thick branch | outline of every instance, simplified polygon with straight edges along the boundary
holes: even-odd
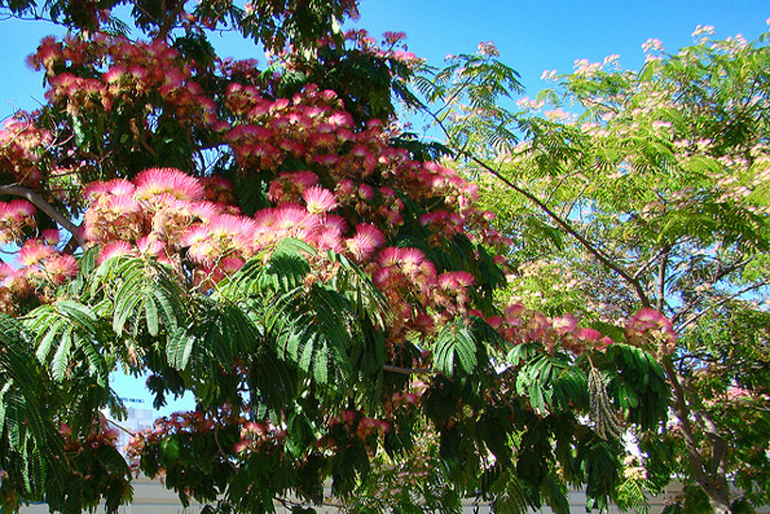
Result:
[[[79,246],[83,247],[85,243],[80,236],[78,232],[78,227],[75,225],[38,194],[31,190],[22,186],[12,185],[0,186],[0,195],[9,195],[22,197],[30,202],[67,230],[77,242]]]
[[[690,411],[685,399],[685,395],[680,378],[669,358],[663,358],[663,364],[665,369],[671,383],[674,396],[674,410],[681,427],[681,431],[687,452],[690,457],[693,476],[698,484],[703,484],[707,483],[707,478],[704,472],[701,456],[699,452],[699,447],[693,435],[693,428],[689,419]]]
[[[671,247],[666,245],[663,250],[659,264],[658,290],[657,309],[661,313],[665,304],[665,294],[666,272],[668,264],[668,260]]]

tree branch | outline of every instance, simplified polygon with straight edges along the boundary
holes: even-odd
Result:
[[[702,484],[707,482],[707,478],[704,472],[701,455],[698,451],[699,447],[693,435],[693,429],[689,417],[690,412],[686,402],[684,390],[679,376],[674,368],[670,358],[666,357],[663,360],[664,368],[669,377],[674,395],[674,411],[680,423],[681,429],[687,452],[690,457],[693,476],[698,483]]]
[[[558,225],[579,242],[583,247],[603,264],[618,274],[633,288],[644,307],[651,307],[650,302],[641,284],[628,272],[592,244],[584,237],[565,219],[554,212],[542,201],[533,194],[519,187],[496,170],[463,148],[458,148],[457,151],[476,164],[497,178],[507,186],[532,202]],[[451,136],[442,121],[431,111],[427,110],[428,115],[431,116],[451,143]]]
[[[599,249],[592,244],[567,221],[553,211],[533,194],[519,187],[490,166],[474,156],[466,154],[467,157],[503,182],[506,186],[520,194],[532,202],[543,212],[575,239],[590,253],[608,268],[614,271],[624,279],[635,291],[643,306],[650,307],[650,301],[640,283],[631,274],[616,263]]]
[[[385,364],[383,367],[383,371],[387,371],[395,373],[406,374],[408,375],[413,374],[431,374],[435,372],[430,369],[424,369],[406,368]]]
[[[729,301],[738,297],[750,291],[768,285],[763,281],[751,285],[733,294],[723,298],[719,301],[712,305],[697,313],[692,315],[677,328],[677,332],[682,332],[690,325],[706,314],[723,305]],[[680,316],[685,311],[681,311],[675,315],[671,321],[675,323]]]
[[[72,234],[73,239],[77,242],[79,246],[84,247],[85,242],[79,235],[78,227],[64,216],[43,198],[32,190],[22,186],[11,185],[0,186],[0,195],[9,195],[22,197],[30,202]]]
[[[657,310],[662,313],[665,302],[665,294],[666,272],[668,264],[668,260],[671,249],[670,245],[665,245],[661,254],[661,259],[659,263],[658,270],[659,277],[658,278],[658,289]]]

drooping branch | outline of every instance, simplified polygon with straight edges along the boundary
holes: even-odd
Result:
[[[63,215],[49,203],[39,195],[30,189],[22,186],[14,185],[5,185],[0,187],[0,195],[9,195],[21,197],[27,200],[59,224],[72,235],[73,239],[82,247],[86,244],[79,234],[78,227]]]

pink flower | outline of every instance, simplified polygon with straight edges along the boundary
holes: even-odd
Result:
[[[60,240],[60,235],[58,230],[54,229],[48,229],[43,231],[42,236],[44,241],[49,245],[54,246],[58,244]]]
[[[356,233],[353,238],[349,239],[346,243],[350,251],[357,259],[362,260],[371,256],[376,249],[385,243],[385,238],[381,231],[375,226],[371,224],[360,224],[356,226]]]
[[[672,322],[661,313],[651,308],[642,308],[627,321],[625,329],[627,338],[631,344],[644,344],[650,342],[656,343],[660,352],[667,354],[673,353],[678,336],[673,329]]]
[[[471,286],[475,283],[475,279],[471,273],[464,271],[457,271],[453,272],[445,272],[438,276],[438,285],[443,288],[452,289],[465,288]]]
[[[54,249],[49,246],[45,245],[39,240],[31,240],[24,245],[17,254],[17,259],[22,266],[31,266],[54,255],[55,253]]]
[[[596,343],[601,339],[602,335],[598,330],[591,328],[582,328],[577,331],[577,336],[580,340],[591,343]]]
[[[57,284],[62,284],[68,279],[76,276],[79,270],[78,264],[75,258],[70,255],[65,254],[61,255],[57,255],[50,258],[45,262],[44,270],[50,280]]]
[[[566,315],[557,318],[553,320],[553,324],[554,328],[561,337],[569,333],[574,334],[577,329],[577,319],[571,314],[564,314]]]
[[[118,195],[133,195],[136,189],[136,187],[129,181],[122,179],[116,179],[106,182],[94,182],[90,184],[85,188],[84,195],[89,201],[93,202],[97,201],[99,197],[105,194]]]
[[[203,200],[205,195],[203,187],[197,179],[184,173],[179,170],[171,168],[152,168],[142,172],[133,180],[137,187],[136,194],[136,198],[142,200],[166,193],[180,200],[193,201]]]
[[[328,190],[317,186],[315,186],[305,190],[302,194],[302,198],[306,203],[307,211],[313,214],[319,214],[329,212],[338,206],[337,201],[333,194]]]
[[[135,255],[135,248],[130,244],[124,241],[115,241],[109,243],[102,247],[96,260],[98,264],[100,264],[114,257],[125,255]]]

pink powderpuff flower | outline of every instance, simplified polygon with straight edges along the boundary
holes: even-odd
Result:
[[[378,255],[377,259],[377,263],[383,268],[394,267],[398,265],[401,259],[401,249],[397,247],[387,247],[381,251]]]
[[[187,256],[194,263],[205,265],[210,265],[219,256],[215,243],[212,239],[208,229],[208,225],[197,224],[189,228],[182,239],[182,245],[188,247]]]
[[[102,75],[102,79],[105,83],[112,84],[120,82],[123,77],[126,76],[127,72],[126,68],[119,65],[117,65],[112,67],[106,72]]]
[[[322,224],[313,236],[313,242],[316,247],[321,250],[330,250],[339,253],[343,252],[345,248],[342,243],[342,235],[347,229],[347,224],[342,217],[335,215],[329,215],[324,217]]]
[[[642,344],[650,340],[655,340],[659,345],[659,349],[664,353],[672,353],[675,349],[675,345],[678,337],[673,328],[672,322],[661,313],[651,308],[642,308],[627,321],[625,328],[626,336],[631,344]]]
[[[385,238],[381,231],[375,226],[371,224],[360,224],[356,226],[356,233],[351,239],[347,240],[346,245],[355,258],[359,260],[363,260],[370,257],[378,247],[382,246],[385,242]]]
[[[337,200],[330,191],[319,186],[315,186],[305,190],[302,194],[302,197],[306,204],[307,211],[313,214],[320,214],[329,212],[338,206]]]
[[[227,275],[233,274],[241,268],[242,268],[245,263],[243,259],[236,257],[226,257],[221,259],[218,266],[221,271]]]
[[[595,329],[591,328],[582,328],[577,331],[577,337],[582,341],[589,343],[596,343],[601,340],[602,336],[601,332]]]
[[[130,243],[123,241],[113,241],[102,247],[96,259],[97,264],[100,264],[114,257],[129,255],[134,256],[136,252],[135,248]]]
[[[401,248],[399,254],[402,269],[407,272],[420,267],[426,260],[424,253],[420,250],[416,248]]]
[[[16,270],[8,264],[3,262],[0,262],[0,283],[6,278],[12,275],[16,272]]]
[[[571,314],[566,314],[553,320],[553,326],[559,335],[559,336],[563,336],[567,334],[575,334],[577,330],[577,319]]]
[[[418,331],[422,333],[427,334],[435,332],[435,323],[433,317],[426,313],[421,313],[414,317],[413,323],[413,327]]]
[[[155,257],[157,257],[165,253],[165,244],[161,241],[151,235],[149,235],[141,238],[136,241],[137,248],[141,254],[146,254]]]
[[[319,179],[317,175],[309,171],[298,171],[293,173],[282,173],[281,176],[289,179],[292,184],[296,186],[298,190],[303,191],[316,185],[319,183]]]
[[[505,318],[505,321],[508,325],[517,326],[521,324],[522,316],[526,310],[523,304],[516,302],[512,302],[505,308],[503,313]]]
[[[475,279],[471,273],[464,271],[456,271],[454,272],[446,272],[439,275],[437,280],[439,287],[452,290],[456,289],[465,288],[471,286],[475,283]]]
[[[595,349],[600,350],[604,350],[614,343],[614,340],[609,337],[610,336],[606,336],[604,337],[603,337],[598,341],[594,344]]]
[[[17,255],[17,259],[22,266],[31,266],[55,255],[54,249],[44,244],[39,240],[30,240],[21,248]]]
[[[202,201],[205,195],[203,187],[197,178],[190,176],[179,170],[171,168],[152,168],[142,172],[134,179],[137,189],[135,195],[137,199],[144,200],[151,197],[167,193],[180,200],[191,201]]]
[[[285,204],[275,209],[274,225],[278,230],[283,231],[296,237],[301,237],[301,234],[305,234],[318,228],[320,224],[318,217],[310,213],[303,207],[297,204]]]
[[[28,220],[33,220],[36,210],[34,206],[29,202],[25,200],[13,200],[5,204],[9,213],[13,213],[13,216],[21,220],[25,220],[29,224]],[[1,202],[0,205],[4,205]]]
[[[66,254],[54,256],[46,260],[44,267],[44,271],[50,281],[56,284],[60,285],[64,283],[69,279],[77,275],[79,269],[77,261],[73,256]]]
[[[54,229],[48,229],[43,231],[42,237],[46,244],[51,246],[55,246],[59,243],[60,239],[60,234],[58,230]]]
[[[221,206],[211,202],[206,201],[202,202],[195,202],[190,204],[188,208],[191,215],[196,218],[202,221],[207,222],[219,215],[223,214]]]
[[[227,214],[223,214],[213,218],[208,226],[208,231],[210,236],[213,240],[218,241],[224,250],[234,250],[242,254],[250,252],[250,242],[253,238],[256,226],[252,219],[241,216]]]
[[[114,179],[106,182],[101,181],[92,183],[87,186],[84,191],[84,195],[91,203],[98,201],[98,198],[106,194],[120,196],[124,195],[128,196],[133,195],[136,189],[135,185],[128,181],[123,179]]]

